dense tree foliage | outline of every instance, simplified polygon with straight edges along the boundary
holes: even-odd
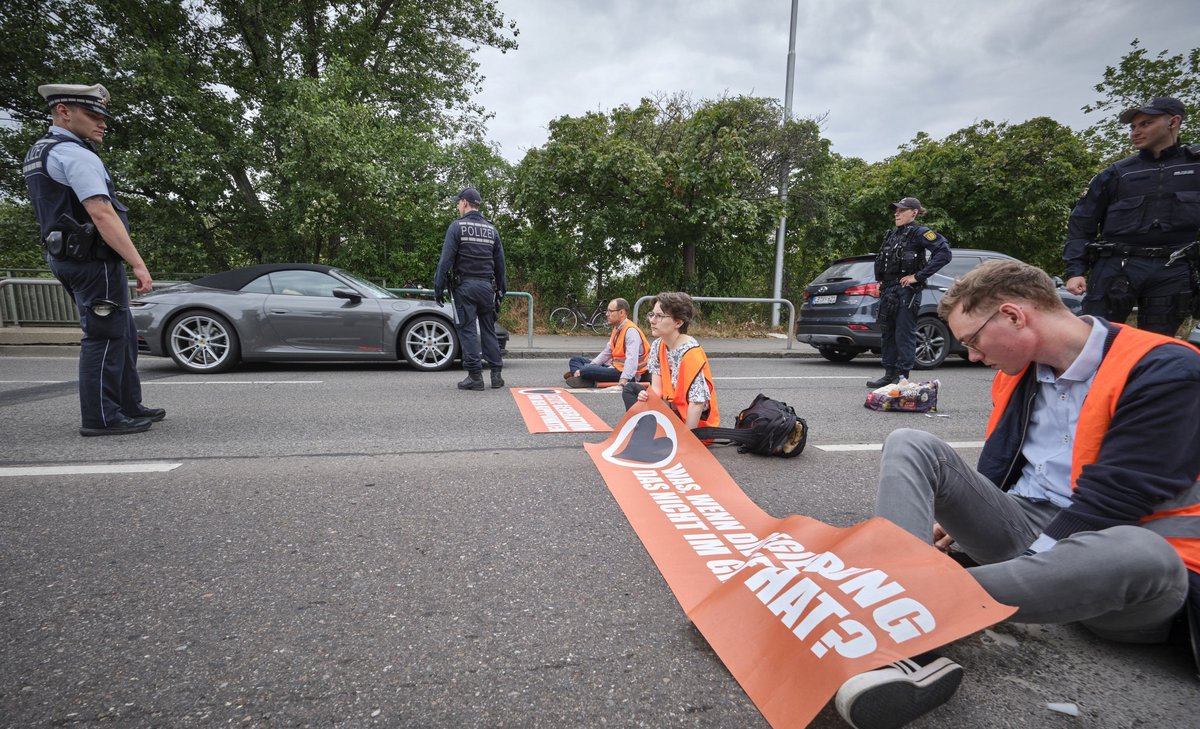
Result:
[[[777,187],[785,161],[813,179],[828,157],[827,145],[813,120],[795,120],[781,126],[782,110],[775,100],[744,97],[695,102],[685,97],[646,99],[639,106],[552,120],[545,147],[529,152],[518,169],[514,203],[540,239],[559,242],[552,259],[556,268],[575,260],[574,275],[557,281],[567,287],[595,281],[604,290],[616,279],[641,292],[680,287],[699,295],[766,295],[774,252],[771,236],[781,210]]]
[[[25,198],[18,162],[31,141],[42,133],[48,116],[35,86],[51,82],[103,82],[113,95],[111,108],[119,120],[106,141],[105,157],[136,220],[135,238],[153,269],[214,270],[253,262],[280,260],[320,261],[349,266],[376,277],[410,278],[424,273],[412,265],[422,246],[437,238],[453,213],[446,200],[458,186],[497,164],[468,141],[481,135],[484,112],[469,101],[480,83],[472,53],[482,45],[513,49],[515,32],[490,0],[444,4],[397,0],[267,2],[232,0],[37,0],[6,4],[0,22],[0,46],[5,73],[0,74],[0,100],[18,127],[0,129],[4,171],[0,192],[8,201]]]

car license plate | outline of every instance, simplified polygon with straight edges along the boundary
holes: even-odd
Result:
[[[836,295],[827,295],[823,296],[817,296],[813,297],[812,301],[814,305],[819,305],[832,304],[836,303],[838,296]]]

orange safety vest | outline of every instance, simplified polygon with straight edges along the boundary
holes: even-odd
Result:
[[[1076,488],[1082,468],[1095,462],[1119,400],[1132,370],[1147,353],[1158,346],[1172,345],[1191,346],[1180,341],[1116,323],[1118,331],[1102,361],[1083,404],[1078,420],[1072,454],[1072,490]],[[1200,481],[1175,498],[1159,506],[1158,510],[1141,518],[1141,524],[1162,535],[1175,549],[1190,570],[1200,573],[1200,528],[1192,526],[1200,515]],[[986,432],[988,437],[993,432],[1029,366],[1015,377],[998,372],[992,387],[993,408]]]
[[[647,370],[650,345],[645,335],[628,317],[621,325],[614,330],[611,336],[610,343],[612,354],[612,366],[619,371],[623,371],[626,358],[625,343],[625,334],[631,326],[641,338],[641,349],[637,365],[636,376],[641,377]]]
[[[691,385],[700,373],[704,375],[709,395],[706,411],[702,415],[697,427],[719,427],[719,412],[712,378],[706,354],[700,346],[694,347],[685,352],[681,359],[676,379],[678,386],[672,384],[666,344],[662,343],[660,347],[659,359],[663,401],[667,402],[686,423],[689,406],[694,405],[686,400]]]

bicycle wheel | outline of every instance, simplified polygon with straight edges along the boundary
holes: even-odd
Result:
[[[578,327],[578,318],[575,312],[566,307],[559,307],[551,312],[549,319],[550,328],[552,332],[565,331],[572,331]]]
[[[597,334],[605,334],[609,328],[608,325],[607,318],[604,312],[600,312],[593,315],[592,319],[587,324],[590,329]]]

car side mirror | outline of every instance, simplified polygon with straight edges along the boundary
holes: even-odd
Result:
[[[334,297],[350,300],[354,303],[359,303],[363,297],[360,293],[354,290],[347,288],[338,287],[333,289],[332,293]]]

